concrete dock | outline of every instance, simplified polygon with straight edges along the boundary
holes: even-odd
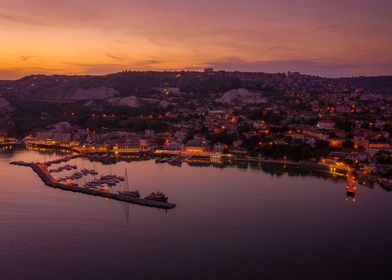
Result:
[[[16,165],[20,166],[31,167],[37,174],[45,184],[50,187],[59,189],[63,190],[87,194],[126,202],[143,206],[165,209],[172,209],[176,207],[176,205],[171,203],[149,200],[141,198],[130,197],[118,194],[88,189],[76,186],[72,184],[68,185],[57,182],[49,173],[45,171],[46,168],[44,164],[40,163],[29,163],[21,161],[10,162],[12,165]]]

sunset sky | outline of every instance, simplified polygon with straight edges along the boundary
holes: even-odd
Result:
[[[392,0],[276,0],[272,1],[260,0],[122,0],[83,0],[0,0],[0,79],[12,79],[35,73],[56,74],[102,74],[127,70],[154,70],[201,69],[207,67],[230,70],[275,72],[294,71],[331,77],[359,75],[392,75]]]

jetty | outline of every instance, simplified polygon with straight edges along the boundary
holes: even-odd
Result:
[[[58,189],[86,194],[126,202],[143,206],[165,209],[172,209],[176,207],[176,205],[172,203],[166,202],[156,201],[147,199],[128,196],[120,194],[113,193],[81,187],[74,183],[61,183],[51,176],[48,171],[45,163],[39,163],[19,161],[14,161],[9,164],[20,166],[31,167],[33,170],[47,186]]]

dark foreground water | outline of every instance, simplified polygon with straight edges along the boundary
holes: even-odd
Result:
[[[31,169],[8,165],[11,160],[43,160],[44,156],[37,152],[21,150],[13,152],[0,152],[0,279],[68,279],[72,280],[87,279],[392,279],[392,226],[391,222],[392,206],[392,194],[378,187],[371,189],[359,185],[355,203],[346,200],[345,181],[314,176],[302,176],[291,170],[290,176],[281,169],[271,167],[242,169],[238,168],[191,167],[185,164],[180,168],[164,164],[156,165],[154,161],[119,163],[111,168],[96,163],[96,167],[102,174],[112,172],[122,176],[127,167],[132,187],[136,185],[143,195],[160,188],[178,206],[174,210],[164,211],[45,187]],[[90,162],[77,159],[73,163],[90,168],[94,165]],[[45,155],[46,159],[59,157],[53,154]]]

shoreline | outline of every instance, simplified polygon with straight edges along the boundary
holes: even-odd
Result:
[[[288,160],[280,160],[270,159],[256,158],[252,159],[252,158],[245,159],[235,158],[234,161],[241,162],[256,163],[278,165],[291,166],[308,168],[315,171],[327,174],[331,174],[330,171],[330,167],[327,165],[322,165],[317,163],[305,161],[301,161],[297,162]]]
[[[249,157],[244,158],[238,157],[232,157],[221,155],[222,162],[237,162],[256,163],[278,165],[294,166],[303,168],[307,168],[310,170],[326,174],[341,176],[345,176],[347,174],[339,173],[330,173],[330,166],[308,161],[301,161],[297,162],[289,160],[271,159],[256,157]],[[58,144],[55,145],[41,144],[15,143],[11,145],[9,144],[0,144],[0,147],[4,146],[23,147],[27,148],[29,146],[40,148],[56,149],[65,150],[71,152],[76,153],[80,156],[89,158],[89,156],[94,155],[110,154],[120,158],[123,155],[129,155],[131,154],[139,156],[146,153],[137,152],[133,153],[121,153],[117,154],[114,152],[109,151],[105,152],[83,152],[76,148]],[[163,155],[168,156],[174,156],[171,154],[152,153],[148,155],[152,159],[156,159],[162,157]],[[193,158],[201,158],[209,159],[212,157],[205,155],[207,156],[198,156]],[[181,153],[176,155],[181,157],[179,159],[183,162],[181,158],[182,157],[190,157],[187,155],[181,155]],[[339,171],[347,172],[347,170],[341,169]]]

